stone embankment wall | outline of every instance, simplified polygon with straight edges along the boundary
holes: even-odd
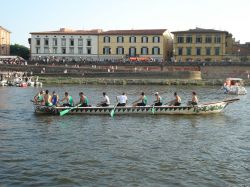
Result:
[[[35,75],[44,76],[55,77],[53,76],[68,77],[105,78],[131,78],[148,79],[152,78],[161,79],[182,79],[201,80],[201,74],[198,67],[175,67],[169,66],[165,67],[155,66],[113,66],[94,66],[96,65],[79,67],[51,66],[41,66],[30,65],[26,66],[8,65],[1,65],[0,70],[5,71],[18,71],[31,72]]]
[[[201,65],[200,71],[201,69],[201,73],[202,79],[224,79],[230,77],[234,77],[241,78],[245,80],[245,79],[249,79],[250,73],[250,66],[206,66],[202,67]]]
[[[100,77],[105,78],[135,78],[146,79],[150,78],[171,79],[186,79],[197,80],[201,79],[205,80],[214,79],[225,79],[229,77],[235,77],[242,78],[245,80],[250,78],[250,66],[239,66],[235,65],[219,66],[162,66],[109,66],[102,65],[100,66],[94,65],[88,65],[79,67],[65,66],[37,65],[39,66],[31,65],[26,66],[16,65],[6,65],[0,64],[0,71],[16,71],[33,72],[33,75],[46,76],[76,77],[89,77],[96,78]]]

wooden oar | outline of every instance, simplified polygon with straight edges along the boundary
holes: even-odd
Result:
[[[111,117],[113,117],[115,113],[115,110],[118,104],[117,103],[111,111],[110,114]]]
[[[81,104],[78,105],[74,107],[72,107],[69,109],[64,110],[60,112],[60,116],[62,116],[66,114],[72,110],[79,107]]]
[[[155,107],[154,109],[155,105],[154,103],[151,110],[153,115],[155,112]]]
[[[239,98],[235,98],[235,99],[224,100],[223,102],[231,103],[236,101],[241,100]]]

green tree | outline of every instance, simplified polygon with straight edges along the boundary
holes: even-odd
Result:
[[[30,56],[30,52],[29,48],[26,47],[22,45],[16,44],[12,45],[10,45],[10,54],[13,55],[19,56],[27,60],[28,60]]]

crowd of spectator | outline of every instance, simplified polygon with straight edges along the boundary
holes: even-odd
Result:
[[[17,56],[5,56],[1,57],[0,55],[0,64],[16,65],[27,65],[27,61],[21,57]]]

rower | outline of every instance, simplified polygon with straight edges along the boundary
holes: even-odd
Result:
[[[156,106],[162,106],[162,98],[157,91],[155,94],[156,100],[155,100],[153,105]]]
[[[83,94],[85,93],[81,92],[79,94],[80,100],[78,104],[77,105],[77,106],[82,107],[88,107],[88,98]]]
[[[188,105],[198,105],[198,98],[196,92],[192,92],[192,100],[190,101],[188,101]]]
[[[106,107],[110,105],[110,100],[108,96],[107,97],[106,92],[103,92],[103,101],[102,101],[96,105],[99,107],[99,106]]]
[[[45,93],[42,89],[41,91],[37,93],[34,97],[34,100],[35,104],[42,104],[40,105],[44,104],[44,95]]]
[[[49,95],[49,90],[46,90],[45,93],[44,97],[45,105],[46,106],[52,106],[53,105],[51,101],[52,98],[50,94]]]
[[[52,100],[51,98],[52,103],[54,106],[58,106],[59,98],[58,93],[57,95],[55,91],[53,91],[52,94]]]
[[[67,106],[71,107],[74,106],[74,102],[72,96],[69,95],[68,92],[65,92],[65,97],[61,100],[62,102],[66,101],[63,105],[63,106]]]
[[[134,102],[133,101],[133,106],[146,106],[147,104],[147,97],[146,97],[144,92],[142,92],[140,98]]]
[[[180,106],[181,104],[181,100],[180,96],[177,95],[177,92],[174,92],[174,95],[175,99],[169,102],[170,104],[168,105],[173,106]]]
[[[118,103],[117,106],[126,106],[128,98],[127,97],[124,91],[122,94],[122,95],[116,97],[117,103]]]

